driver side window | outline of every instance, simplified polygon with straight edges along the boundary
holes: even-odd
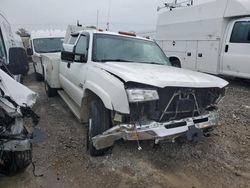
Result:
[[[250,43],[250,22],[244,21],[239,21],[241,22],[236,22],[233,29],[230,41],[230,43]]]
[[[81,36],[78,41],[76,46],[75,53],[78,54],[82,54],[87,55],[87,36]]]
[[[75,61],[78,62],[85,62],[87,58],[88,48],[88,40],[87,36],[82,35],[82,37],[81,35],[77,43],[75,50]],[[84,58],[85,60],[85,61],[83,60]]]

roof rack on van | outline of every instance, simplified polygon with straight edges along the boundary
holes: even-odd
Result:
[[[173,3],[164,3],[164,6],[162,7],[158,6],[157,11],[161,11],[159,10],[166,8],[170,9],[171,12],[174,8],[189,6],[192,6],[193,4],[193,0],[188,0],[180,2],[177,1],[179,0],[174,0]]]

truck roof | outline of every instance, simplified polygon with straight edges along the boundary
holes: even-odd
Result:
[[[35,30],[37,31],[32,31],[31,34],[31,41],[32,39],[45,38],[51,38],[60,37],[64,38],[66,31],[62,30]]]
[[[131,32],[114,32],[106,31],[99,29],[92,28],[86,27],[82,27],[70,25],[67,27],[66,34],[64,40],[64,41],[68,41],[71,35],[75,33],[75,34],[80,33],[87,32],[95,34],[94,33],[106,34],[110,35],[123,36],[127,37],[140,39],[144,40],[153,41],[153,40],[143,37],[137,36],[135,33]]]
[[[171,11],[170,10],[162,12],[159,16],[158,24],[164,23],[172,23],[188,21],[193,21],[197,20],[222,18],[246,16],[250,15],[250,1],[244,0],[211,0],[211,1],[204,3],[196,5],[188,6],[186,7],[176,8]]]
[[[93,29],[88,30],[87,28],[86,30],[82,30],[78,32],[80,33],[87,32],[95,34],[96,33],[105,34],[109,35],[122,36],[131,38],[135,38],[149,41],[154,41],[151,39],[139,36],[138,37],[135,33],[131,32],[115,32],[105,31]]]

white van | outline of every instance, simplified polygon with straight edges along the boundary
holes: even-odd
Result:
[[[17,72],[21,71],[18,69],[22,69],[21,72],[26,73],[27,73],[29,69],[26,53],[21,44],[20,41],[18,42],[12,31],[11,27],[7,19],[0,13],[0,64],[1,68],[16,80],[20,83],[22,75]]]
[[[32,60],[34,65],[34,70],[36,75],[36,79],[39,81],[43,80],[44,76],[44,68],[43,64],[41,60],[41,55],[51,53],[60,55],[65,34],[65,31],[57,30],[39,30],[37,31],[33,31],[31,32],[30,43],[30,47],[28,50],[28,54],[32,56]]]
[[[243,78],[250,79],[250,1],[242,0],[211,0],[205,3],[196,5],[194,1],[179,2],[175,0],[173,3],[165,3],[166,10],[159,15],[156,32],[156,39],[158,43],[162,48],[174,65],[188,69],[221,75],[226,75]]]

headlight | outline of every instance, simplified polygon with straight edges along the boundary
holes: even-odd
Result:
[[[152,101],[160,99],[159,98],[159,96],[156,90],[137,89],[128,89],[126,90],[127,92],[129,102],[133,103],[138,102]]]

